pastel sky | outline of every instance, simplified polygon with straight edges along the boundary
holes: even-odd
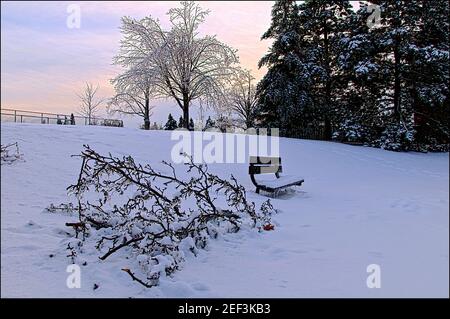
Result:
[[[178,6],[178,2],[173,1],[123,2],[66,2],[60,1],[34,2],[1,2],[1,107],[8,108],[63,113],[77,112],[78,104],[76,93],[81,91],[84,83],[88,81],[99,85],[99,96],[107,98],[115,94],[109,80],[120,72],[120,68],[112,65],[112,57],[117,53],[121,36],[119,29],[121,16],[127,15],[136,18],[141,18],[148,15],[159,18],[163,26],[168,27],[169,22],[166,13],[170,7]],[[237,49],[242,66],[252,71],[258,81],[264,74],[267,69],[258,69],[257,64],[270,45],[271,41],[261,41],[260,37],[270,25],[272,1],[206,1],[199,4],[211,11],[205,22],[200,28],[201,34],[217,35],[218,39]],[[172,100],[164,101],[159,100],[153,102],[156,107],[152,121],[165,122],[169,111],[177,117],[182,113]],[[81,25],[79,29],[67,27],[68,8],[69,4],[79,4],[81,11]],[[125,119],[136,127],[139,119],[133,120]],[[190,112],[194,118],[198,115],[195,108]]]
[[[76,93],[81,90],[85,81],[99,84],[99,96],[110,97],[114,92],[109,80],[120,72],[120,68],[112,65],[112,58],[117,52],[121,35],[119,31],[120,19],[123,15],[139,18],[149,15],[159,18],[163,26],[169,25],[166,13],[170,7],[178,6],[178,2],[56,2],[1,2],[1,107],[62,113],[75,112],[78,106]],[[260,41],[260,37],[270,24],[271,1],[240,2],[230,1],[214,1],[212,2],[200,2],[201,6],[211,11],[205,22],[200,29],[201,34],[217,35],[218,39],[237,49],[242,65],[251,70],[258,80],[265,73],[264,69],[258,70],[257,63],[269,46],[271,41]],[[181,113],[172,101],[158,101],[153,102],[156,106],[152,121],[165,122],[169,111],[178,117]],[[81,27],[71,29],[66,26],[68,5],[79,4],[81,11]],[[195,108],[192,113],[193,117],[197,116]]]

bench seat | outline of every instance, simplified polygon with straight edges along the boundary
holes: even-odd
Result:
[[[256,188],[256,193],[259,193],[261,190],[272,193],[275,197],[279,192],[281,190],[293,186],[301,186],[304,181],[301,177],[289,175],[281,175],[283,170],[281,164],[281,157],[251,156],[249,162],[250,163],[249,170],[249,174],[252,182]],[[255,175],[267,175],[269,174],[274,174],[276,178],[272,179],[260,179],[256,180]]]
[[[264,188],[270,190],[275,190],[297,185],[300,186],[304,181],[304,179],[300,177],[291,175],[281,175],[277,178],[270,180],[257,180],[259,187],[260,185],[262,189]]]

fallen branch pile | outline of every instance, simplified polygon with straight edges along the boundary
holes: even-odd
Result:
[[[269,200],[262,205],[260,212],[256,212],[254,203],[247,200],[245,189],[232,175],[228,181],[210,173],[206,165],[194,163],[191,158],[185,165],[185,174],[188,178],[179,177],[173,165],[163,161],[166,173],[154,170],[150,165],[137,164],[131,156],[120,158],[101,155],[85,145],[85,150],[81,153],[82,165],[77,183],[68,188],[69,194],[73,194],[78,200],[78,206],[72,204],[52,205],[47,209],[52,212],[69,211],[78,213],[78,222],[66,224],[75,230],[75,241],[68,244],[69,255],[74,263],[82,251],[83,243],[89,238],[93,238],[101,260],[106,260],[120,251],[126,251],[128,256],[135,257],[140,267],[140,272],[146,279],[139,279],[137,274],[129,269],[124,270],[136,281],[147,287],[157,285],[161,276],[169,275],[179,268],[187,253],[197,254],[198,250],[206,246],[210,237],[215,238],[222,233],[239,231],[243,224],[262,230],[269,223],[273,208]]]
[[[0,146],[0,158],[1,164],[11,164],[19,160],[23,160],[23,155],[21,154],[19,150],[18,144],[17,142],[9,144]]]

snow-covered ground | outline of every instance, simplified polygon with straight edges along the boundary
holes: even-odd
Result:
[[[131,154],[138,162],[155,164],[163,160],[170,160],[171,148],[175,142],[170,140],[170,132],[117,128],[41,125],[1,123],[1,144],[18,141],[26,162],[1,166],[1,289],[3,297],[449,297],[449,154],[396,153],[377,149],[351,146],[328,142],[288,139],[280,139],[280,150],[286,174],[301,175],[306,183],[295,192],[272,200],[274,206],[282,211],[275,216],[275,230],[261,233],[248,230],[226,235],[214,241],[196,257],[190,256],[181,270],[168,279],[163,279],[159,287],[146,289],[132,281],[120,268],[127,266],[126,261],[118,257],[92,263],[82,268],[82,285],[80,289],[69,289],[66,285],[68,259],[61,244],[66,239],[64,224],[70,217],[48,213],[44,210],[49,204],[67,202],[66,187],[75,182],[79,172],[80,160],[69,155],[81,153],[83,143],[102,153],[107,152],[120,156]],[[247,164],[210,164],[211,171],[223,176],[233,173],[248,190],[250,199],[259,202],[266,198],[255,193],[249,177]],[[381,271],[381,288],[368,289],[366,267],[371,264],[379,264]],[[100,286],[93,291],[94,283]]]

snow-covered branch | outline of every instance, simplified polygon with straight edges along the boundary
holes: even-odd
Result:
[[[193,2],[182,2],[181,7],[172,9],[168,12],[171,24],[171,29],[167,31],[162,28],[158,20],[148,17],[138,20],[127,17],[123,17],[121,29],[123,36],[119,53],[114,59],[115,63],[127,68],[139,69],[146,73],[151,75],[151,86],[154,91],[154,97],[174,99],[183,111],[184,125],[188,128],[189,116],[189,110],[192,101],[198,100],[207,105],[213,105],[223,93],[222,89],[234,72],[235,65],[238,61],[236,50],[221,42],[213,36],[199,36],[198,28],[209,12]]]
[[[210,237],[214,238],[222,233],[236,232],[242,227],[255,227],[260,230],[264,229],[264,225],[270,222],[270,215],[273,209],[269,202],[264,203],[259,214],[255,209],[255,204],[247,200],[245,189],[232,175],[228,181],[210,173],[207,166],[194,163],[190,160],[183,171],[177,171],[171,163],[163,162],[165,169],[159,172],[149,165],[137,164],[131,156],[120,158],[99,154],[87,146],[80,156],[83,160],[78,182],[68,188],[69,193],[75,195],[78,200],[78,207],[68,204],[58,207],[51,205],[48,210],[55,212],[65,209],[78,213],[79,220],[76,224],[82,226],[83,239],[75,238],[69,247],[70,255],[74,262],[80,256],[85,241],[95,242],[95,248],[100,252],[99,259],[104,260],[123,251],[127,251],[127,257],[132,256],[137,258],[141,275],[147,279],[142,280],[134,273],[127,271],[133,279],[148,287],[158,284],[160,277],[168,275],[178,269],[187,253],[197,254],[198,250],[206,246]]]
[[[20,153],[18,143],[16,142],[0,146],[0,154],[1,164],[11,164],[19,160],[23,160],[23,155]]]
[[[151,74],[145,72],[145,70],[133,67],[110,81],[113,84],[116,91],[116,95],[108,101],[107,108],[109,113],[113,114],[116,113],[127,115],[136,115],[142,117],[144,120],[144,128],[148,130],[150,127],[150,118],[152,114],[151,110],[155,107],[150,105],[150,100],[153,93],[150,78]]]
[[[253,82],[254,78],[248,70],[238,70],[233,76],[230,85],[226,87],[224,97],[218,111],[222,114],[227,109],[239,117],[240,122],[242,122],[242,126],[246,129],[254,126],[257,107],[257,100],[256,87]]]

